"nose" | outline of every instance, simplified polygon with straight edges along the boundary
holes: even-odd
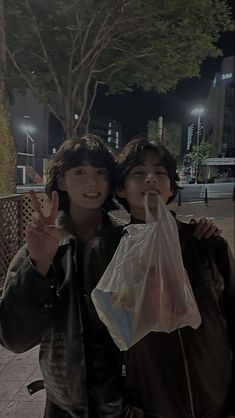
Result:
[[[146,183],[156,183],[156,177],[153,172],[148,172],[147,176],[146,177]]]
[[[89,174],[87,178],[87,185],[91,187],[97,185],[97,176],[94,174]]]

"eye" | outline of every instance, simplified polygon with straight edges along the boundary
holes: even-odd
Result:
[[[132,175],[133,176],[140,176],[144,175],[144,171],[142,170],[137,170],[133,172]]]
[[[85,173],[86,172],[82,169],[76,169],[74,172],[75,175],[84,175]]]
[[[97,170],[97,174],[103,175],[107,176],[108,174],[107,169],[105,168],[101,168]]]
[[[167,176],[168,175],[166,171],[164,170],[156,170],[155,173],[155,175],[162,176]]]

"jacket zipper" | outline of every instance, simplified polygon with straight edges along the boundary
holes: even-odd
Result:
[[[127,361],[128,351],[126,351],[123,358],[123,362],[121,372],[122,377],[126,377],[127,375]]]
[[[178,329],[178,334],[181,348],[183,357],[184,364],[186,377],[188,389],[189,399],[190,406],[191,412],[191,417],[194,418],[195,418],[194,406],[193,401],[193,397],[191,385],[189,371],[188,364],[184,347],[182,336],[180,329]]]

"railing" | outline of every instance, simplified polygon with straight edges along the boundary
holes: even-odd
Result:
[[[28,192],[24,194],[21,194],[4,196],[0,196],[0,292],[3,287],[8,267],[12,259],[18,250],[25,242],[25,230],[28,223],[32,218],[33,209],[31,205],[31,201]],[[48,205],[48,199],[44,193],[36,193],[39,199],[42,207],[46,209]]]

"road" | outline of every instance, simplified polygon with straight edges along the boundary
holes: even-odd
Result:
[[[183,189],[181,192],[181,198],[183,202],[197,201],[203,200],[205,196],[205,188],[207,188],[207,193],[208,199],[232,199],[233,195],[234,183],[220,183],[204,184],[183,184]]]
[[[181,196],[182,202],[199,201],[204,200],[205,192],[205,186],[207,190],[208,199],[232,199],[234,183],[219,183],[205,184],[207,185],[201,184],[183,184],[183,189],[181,192]],[[45,186],[39,185],[31,185],[29,186],[17,186],[17,193],[22,193],[27,192],[32,189],[36,191],[41,192],[45,190]]]

